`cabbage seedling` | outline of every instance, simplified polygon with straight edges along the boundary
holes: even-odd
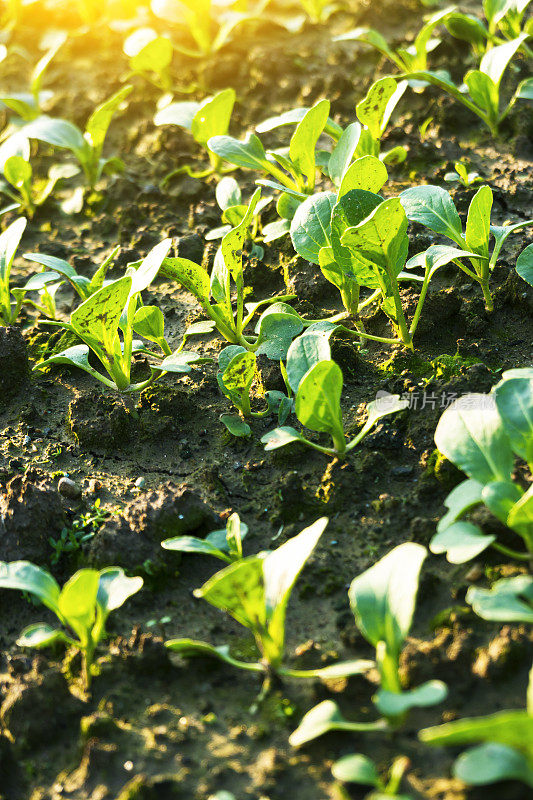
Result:
[[[332,731],[345,731],[359,733],[383,732],[389,730],[386,720],[381,719],[370,722],[359,722],[347,720],[342,714],[337,703],[331,700],[325,700],[314,707],[304,715],[298,727],[289,737],[289,742],[293,747],[298,747]]]
[[[165,36],[158,36],[155,31],[149,28],[141,28],[132,33],[126,40],[123,48],[124,52],[129,58],[129,66],[132,74],[141,76],[164,92],[171,93],[173,86],[169,70],[173,56],[173,43]]]
[[[416,688],[406,691],[402,689],[399,672],[399,661],[402,648],[410,630],[415,608],[420,571],[427,554],[427,549],[418,544],[408,542],[398,546],[370,568],[352,581],[348,594],[357,627],[366,640],[376,648],[376,660],[380,676],[381,686],[374,698],[377,709],[394,725],[401,724],[412,707],[429,706],[442,702],[447,695],[447,686],[440,681],[431,680]]]
[[[194,295],[206,314],[215,324],[218,331],[227,341],[259,354],[263,353],[272,359],[284,358],[292,339],[303,330],[304,324],[297,313],[286,304],[276,302],[283,299],[292,299],[293,295],[277,297],[249,304],[245,308],[244,299],[243,246],[248,236],[254,213],[260,198],[260,188],[254,194],[240,224],[225,235],[217,254],[211,276],[198,264],[183,258],[165,258],[162,267],[162,273],[178,282]],[[260,306],[275,304],[262,314],[257,324],[255,337],[244,333]],[[232,311],[231,284],[232,279],[236,289],[236,312]]]
[[[266,690],[272,673],[282,677],[307,678],[332,678],[364,673],[373,666],[373,661],[357,660],[309,670],[292,669],[283,665],[285,650],[285,619],[287,607],[295,582],[319,540],[328,522],[327,518],[321,518],[274,551],[244,558],[239,560],[217,573],[193,594],[229,614],[242,625],[253,633],[261,657],[261,661],[247,662],[236,659],[231,656],[229,645],[216,646],[188,639],[175,639],[165,642],[166,646],[186,658],[198,656],[214,657],[238,668],[263,674],[265,678]]]
[[[454,746],[481,742],[481,744],[463,753],[455,762],[453,769],[454,776],[467,784],[481,786],[505,780],[518,780],[533,788],[533,668],[530,673],[526,710],[500,711],[487,716],[461,719],[421,730],[419,734],[420,740],[428,744],[438,746],[447,745]]]
[[[42,113],[41,109],[53,96],[54,92],[47,90],[42,90],[42,83],[47,69],[66,39],[66,35],[62,34],[58,38],[56,42],[41,58],[31,72],[29,92],[0,94],[0,106],[8,108],[24,121],[28,122],[38,118]]]
[[[385,38],[376,30],[366,27],[359,27],[338,36],[334,37],[334,41],[355,41],[370,45],[395,64],[401,72],[413,72],[427,69],[427,63],[428,55],[441,43],[440,39],[433,36],[435,28],[445,21],[454,7],[450,7],[432,14],[416,36],[412,45],[394,50],[389,46]]]
[[[158,272],[162,262],[169,250],[171,243],[168,238],[152,249],[137,269],[130,268],[125,276],[104,286],[86,299],[72,314],[69,323],[58,322],[54,323],[77,335],[85,343],[73,346],[39,363],[33,370],[39,370],[51,364],[65,364],[83,369],[106,386],[122,392],[140,391],[167,372],[180,373],[191,372],[190,364],[200,360],[197,354],[182,349],[183,345],[173,354],[164,336],[164,320],[161,310],[154,306],[139,306],[141,292],[148,287]],[[134,332],[158,345],[164,356],[160,364],[150,364],[151,375],[148,379],[133,385],[130,378],[132,355],[141,351],[155,358],[154,353],[146,349],[142,341],[133,339]],[[94,353],[108,374],[109,378],[95,370],[89,362],[89,350]],[[123,334],[121,342],[119,331]]]
[[[103,158],[102,153],[108,129],[112,119],[132,90],[133,86],[125,86],[96,108],[90,116],[83,133],[75,124],[63,119],[42,116],[29,123],[21,130],[28,139],[36,139],[52,146],[67,149],[74,155],[83,170],[89,187],[93,189],[104,173],[109,174],[123,171],[124,164],[118,157]]]
[[[533,467],[533,369],[517,369],[504,373],[503,378],[489,394],[468,394],[451,404],[441,416],[435,434],[435,442],[440,452],[469,477],[453,489],[445,501],[448,511],[438,524],[437,531],[430,544],[431,552],[438,554],[444,553],[451,563],[464,563],[477,556],[490,546],[508,556],[529,562],[533,554],[533,485],[526,490],[512,478],[515,455],[527,462],[531,471]],[[485,535],[475,524],[461,519],[470,509],[483,504],[505,525],[522,538],[527,552],[518,551],[498,542],[495,534]]]
[[[179,536],[162,541],[161,546],[166,550],[179,552],[209,555],[231,564],[243,558],[242,541],[248,533],[248,526],[241,521],[237,513],[233,513],[229,517],[225,528],[213,531],[203,539],[190,536]]]
[[[177,125],[190,132],[194,139],[199,145],[207,150],[210,166],[204,170],[198,171],[193,171],[190,165],[181,166],[169,173],[163,180],[161,185],[164,186],[170,179],[179,174],[185,173],[192,177],[200,179],[207,177],[215,173],[220,174],[231,171],[222,167],[222,159],[210,147],[209,142],[212,137],[227,134],[236,96],[235,92],[232,88],[223,90],[212,97],[207,98],[201,102],[188,101],[172,103],[157,112],[154,118],[154,124],[158,126],[165,125]]]
[[[367,435],[380,419],[407,408],[408,403],[397,395],[389,395],[367,404],[367,421],[357,435],[347,443],[344,431],[340,401],[343,383],[343,376],[340,367],[332,360],[321,360],[313,366],[301,377],[296,394],[295,407],[296,415],[301,424],[314,431],[331,435],[333,447],[326,447],[308,439],[291,426],[281,426],[264,435],[261,440],[267,451],[277,449],[294,442],[300,442],[324,454],[344,458]]]
[[[410,764],[409,759],[404,756],[397,757],[392,763],[387,780],[381,778],[376,765],[373,760],[362,754],[346,755],[332,765],[332,773],[334,778],[345,783],[353,783],[365,786],[373,786],[376,791],[372,791],[367,797],[367,800],[384,800],[390,797],[397,798],[397,800],[412,800],[411,796],[399,793],[401,781]]]
[[[493,302],[489,287],[490,275],[496,265],[503,245],[512,232],[533,225],[533,220],[500,226],[490,225],[493,194],[490,186],[483,186],[476,192],[469,206],[466,227],[464,234],[459,215],[450,195],[445,189],[429,184],[408,189],[401,193],[400,199],[409,221],[420,223],[434,232],[450,239],[464,251],[470,251],[469,259],[472,269],[462,264],[459,258],[453,258],[454,263],[471,278],[479,284],[482,290],[487,311],[493,311]],[[526,248],[521,255],[522,273],[517,262],[517,270],[523,279],[533,285],[533,279],[525,268],[525,262],[531,263],[530,251]],[[420,254],[410,262],[413,267],[424,262],[425,254]],[[491,253],[490,246],[490,235],[495,239]]]
[[[247,210],[247,205],[242,202],[241,190],[236,180],[232,177],[226,176],[220,180],[216,188],[216,200],[222,212],[222,226],[211,230],[206,234],[205,239],[211,241],[220,239],[234,227],[238,226],[242,222]],[[249,232],[249,241],[253,243],[250,254],[262,258],[265,250],[256,243],[262,240],[261,212],[273,201],[273,196],[267,196],[259,200],[255,208]]]
[[[468,188],[476,183],[482,182],[483,178],[475,171],[470,172],[467,166],[462,162],[458,161],[454,163],[454,171],[447,172],[444,176],[444,180],[448,183],[459,183],[464,187]]]
[[[127,599],[141,589],[143,582],[141,577],[127,577],[120,567],[110,567],[102,570],[82,569],[75,573],[61,589],[51,574],[27,561],[0,562],[0,588],[15,589],[32,594],[56,615],[59,621],[69,632],[53,627],[46,623],[36,623],[25,628],[17,642],[20,646],[42,648],[60,642],[75,647],[81,651],[83,662],[83,675],[85,688],[89,688],[94,669],[93,665],[96,648],[106,635],[105,626],[110,612],[122,606]]]
[[[486,589],[472,586],[467,591],[466,599],[477,615],[488,621],[524,623],[533,624],[533,578],[529,575],[519,575],[515,577],[502,579],[495,582],[490,589]]]
[[[2,169],[4,181],[0,181],[0,192],[13,200],[31,219],[37,208],[44,204],[53,192],[59,181],[72,177],[78,173],[78,168],[73,165],[53,165],[48,172],[48,179],[44,182],[35,182],[31,163],[20,155],[13,155],[6,159]],[[39,183],[45,183],[39,187]]]
[[[63,282],[68,282],[83,302],[85,300],[104,286],[106,273],[111,266],[120,248],[118,245],[103,262],[90,279],[77,273],[75,269],[68,262],[63,259],[43,253],[25,253],[23,258],[41,265],[51,271],[40,275],[53,275],[54,279],[59,278]]]
[[[492,47],[501,43],[498,34],[502,34],[506,39],[515,39],[523,33],[530,33],[533,29],[531,21],[523,25],[524,15],[531,0],[485,0],[483,7],[486,19],[486,24],[474,15],[453,10],[444,20],[444,24],[449,33],[456,38],[467,42],[472,46],[474,54],[480,57]],[[524,42],[522,48],[530,57],[533,53]]]
[[[440,73],[428,71],[409,71],[400,77],[410,80],[421,80],[440,88],[465,106],[482,120],[494,136],[498,135],[500,125],[508,115],[518,100],[533,100],[533,77],[526,78],[520,82],[510,100],[502,107],[500,92],[500,85],[506,69],[518,50],[522,47],[529,34],[523,33],[516,38],[488,50],[480,61],[479,69],[469,70],[463,78],[465,88],[456,86],[451,80]]]

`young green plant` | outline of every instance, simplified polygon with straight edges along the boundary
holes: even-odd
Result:
[[[237,513],[232,513],[228,519],[225,528],[212,531],[203,539],[191,536],[180,536],[167,539],[161,542],[161,546],[166,550],[185,553],[209,555],[230,564],[243,559],[242,541],[248,533],[248,526],[241,521]]]
[[[96,648],[106,635],[105,625],[110,612],[122,606],[127,599],[141,589],[144,581],[139,577],[128,578],[120,567],[110,567],[102,570],[84,569],[78,571],[60,588],[52,575],[45,570],[27,561],[0,562],[0,588],[27,592],[39,600],[56,615],[60,623],[68,632],[60,628],[55,628],[47,623],[36,623],[25,628],[17,641],[18,646],[40,648],[61,643],[80,649],[83,661],[83,677],[85,688],[89,688],[94,669],[94,660]]]

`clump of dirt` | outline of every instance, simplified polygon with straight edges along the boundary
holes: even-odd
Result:
[[[46,563],[49,555],[49,538],[59,535],[65,524],[65,517],[61,497],[48,476],[35,470],[14,477],[8,484],[6,493],[0,496],[0,559],[5,560],[29,560],[38,563]]]
[[[30,375],[30,370],[26,343],[19,329],[14,327],[0,327],[0,405],[4,404],[6,400],[18,394],[24,386],[28,384]]]
[[[70,402],[68,413],[68,427],[78,445],[82,448],[104,450],[120,448],[126,446],[138,428],[138,422],[131,410],[120,397],[101,393],[95,390]]]
[[[149,561],[153,568],[162,568],[172,560],[171,553],[165,552],[164,557],[160,544],[163,539],[188,534],[203,537],[220,524],[218,516],[211,510],[195,492],[185,485],[176,486],[168,481],[155,491],[148,492],[126,505],[120,517],[106,522],[90,542],[88,556],[91,564],[100,566],[111,565],[119,565],[131,569],[138,568]]]

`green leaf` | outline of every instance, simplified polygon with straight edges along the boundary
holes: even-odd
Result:
[[[310,109],[298,125],[291,139],[289,152],[291,160],[299,172],[306,177],[310,185],[314,185],[315,171],[315,148],[319,137],[323,131],[329,114],[330,104],[328,100],[323,99]]]
[[[463,245],[461,221],[452,199],[447,191],[437,186],[425,185],[407,189],[399,195],[409,221],[420,223],[436,233],[446,236],[462,246]]]
[[[223,237],[221,245],[221,251],[225,265],[236,283],[242,274],[243,246],[248,236],[249,229],[252,222],[254,213],[261,196],[261,189],[257,189],[250,200],[246,211],[240,223],[237,227],[233,228]]]
[[[524,280],[531,286],[533,286],[533,242],[523,250],[518,257],[516,264],[516,271],[520,277]]]
[[[152,72],[158,75],[162,75],[172,62],[173,52],[173,46],[171,41],[167,38],[163,36],[157,36],[149,41],[134,55],[130,59],[130,67],[135,73]]]
[[[482,501],[483,484],[471,479],[466,479],[452,490],[445,500],[444,503],[448,511],[439,521],[437,528],[438,533],[443,531],[458,520],[464,513]]]
[[[355,578],[352,582],[348,593],[351,607],[355,617],[356,624],[365,639],[375,647],[382,641],[386,643],[388,651],[394,656],[398,656],[410,629],[414,612],[420,571],[427,554],[426,548],[418,544],[407,542],[396,547],[365,572]]]
[[[352,190],[364,190],[376,194],[379,192],[388,179],[387,169],[381,160],[371,155],[367,155],[357,159],[352,163],[343,174],[339,190],[338,197],[339,201],[346,194]]]
[[[507,519],[507,525],[520,534],[525,539],[530,553],[533,549],[533,484],[528,489],[523,495],[512,507],[509,512]]]
[[[250,427],[238,414],[230,413],[223,413],[219,418],[231,435],[244,438],[250,436],[252,431]]]
[[[145,290],[152,283],[159,271],[163,262],[169,251],[172,243],[171,239],[167,238],[153,247],[142,261],[138,268],[129,272],[132,282],[130,292],[130,297]]]
[[[190,364],[201,360],[201,357],[196,353],[192,351],[180,350],[166,357],[160,362],[156,364],[151,364],[151,370],[180,374],[185,373],[189,373],[191,370]]]
[[[393,61],[395,60],[395,53],[390,49],[386,40],[377,30],[366,27],[359,27],[345,33],[334,37],[333,41],[361,41],[374,47]]]
[[[444,21],[444,25],[452,36],[480,47],[484,45],[488,37],[488,31],[478,18],[472,15],[456,12],[448,15]]]
[[[335,262],[345,276],[353,277],[359,284],[376,288],[379,284],[372,266],[360,260],[355,253],[340,243],[346,230],[363,222],[384,201],[381,196],[362,189],[352,189],[341,197],[339,193],[339,199],[333,210],[331,218],[331,236],[332,248]],[[325,257],[327,253],[323,253],[322,270],[326,264]]]
[[[472,607],[476,614],[486,620],[501,622],[520,622],[533,624],[533,578],[528,575],[520,575],[515,577],[502,579],[495,582],[489,590],[472,586],[468,589],[466,600]]]
[[[64,632],[49,625],[44,623],[36,623],[25,628],[17,640],[17,645],[21,647],[31,647],[39,649],[49,646],[58,642],[67,642],[71,641]]]
[[[298,207],[291,223],[290,233],[293,246],[299,255],[313,264],[319,264],[319,252],[321,248],[330,244],[331,224],[332,211],[336,203],[336,195],[331,192],[321,192],[311,196]]]
[[[471,785],[485,785],[506,780],[518,780],[533,787],[533,769],[526,757],[512,748],[504,745],[493,743],[488,743],[469,750],[458,758],[454,765],[454,776],[465,783]]]
[[[397,693],[379,689],[374,698],[374,701],[379,712],[385,716],[390,718],[399,717],[414,708],[432,706],[443,702],[449,693],[446,684],[438,680],[430,680],[420,686],[410,690]]]
[[[391,277],[395,278],[402,269],[405,263],[408,249],[407,224],[407,218],[399,198],[393,198],[383,202],[375,208],[369,216],[355,227],[347,228],[341,238],[341,244],[348,247],[356,257],[368,263],[379,267]]]
[[[295,429],[289,426],[281,426],[263,435],[260,441],[265,445],[265,451],[270,451],[287,445],[296,442],[307,444],[307,440]]]
[[[182,127],[190,131],[191,129],[193,120],[200,107],[200,103],[192,101],[184,101],[171,104],[158,111],[154,117],[154,124],[157,126],[172,124]]]
[[[469,208],[466,226],[465,240],[468,248],[488,259],[489,255],[490,224],[490,220],[493,197],[492,189],[488,186],[483,186],[477,192],[471,202]]]
[[[333,438],[336,448],[344,453],[345,447],[345,441],[340,403],[343,381],[342,371],[334,361],[319,361],[304,375],[300,381],[295,403],[296,415],[302,424],[314,431],[329,433]]]
[[[328,161],[328,172],[331,179],[336,186],[340,186],[346,172],[350,167],[361,133],[361,125],[357,121],[348,125],[343,132],[341,137],[335,146]],[[359,187],[355,186],[349,188],[370,188],[367,185]]]
[[[254,352],[245,351],[235,354],[222,373],[222,380],[226,388],[232,397],[236,395],[237,401],[236,405],[241,408],[242,404],[249,404],[248,400],[250,389],[256,374],[256,357]]]
[[[399,86],[394,78],[390,77],[385,77],[375,82],[370,88],[365,98],[357,104],[356,109],[357,117],[362,124],[366,126],[374,139],[379,140],[384,132],[392,111],[389,106],[391,99],[395,106],[397,101],[395,96],[399,90]],[[401,95],[406,88],[402,87]]]
[[[3,304],[9,303],[9,285],[11,269],[17,249],[27,224],[26,218],[20,217],[8,226],[0,235],[0,297]]]
[[[251,556],[233,564],[218,572],[199,589],[195,590],[194,595],[206,600],[216,607],[227,612],[242,625],[254,631],[266,628],[267,614],[265,605],[262,564],[266,554],[261,554],[257,556]]]
[[[0,588],[9,589],[16,589],[34,595],[47,607],[56,613],[59,611],[58,604],[60,589],[54,578],[45,570],[27,561],[18,561],[8,562],[0,561]]]
[[[126,576],[123,569],[119,567],[109,567],[100,571],[99,576],[96,601],[103,614],[105,620],[110,612],[122,606],[126,600],[141,589],[143,585],[143,580],[140,576],[130,577]]]
[[[86,143],[80,130],[74,124],[62,119],[54,119],[47,116],[42,116],[25,126],[23,130],[25,136],[29,139],[33,138],[51,145],[67,149],[75,153],[84,150]]]
[[[36,369],[40,369],[53,364],[60,364],[72,366],[82,369],[95,377],[97,371],[90,365],[88,360],[89,352],[89,347],[83,344],[73,346],[53,355],[37,364]]]
[[[196,298],[202,302],[207,302],[210,292],[210,281],[209,276],[206,271],[199,265],[187,259],[179,257],[171,258],[166,257],[161,266],[161,273],[167,277],[181,284],[185,289],[193,294]]]
[[[340,730],[358,732],[387,731],[387,723],[383,720],[366,723],[350,722],[344,718],[337,704],[331,700],[325,700],[305,714],[298,727],[289,737],[289,743],[294,747],[298,747],[314,739],[331,731]]]
[[[528,37],[528,33],[523,33],[516,38],[497,46],[487,50],[480,63],[480,71],[489,77],[498,88],[503,74],[512,58]]]
[[[209,149],[224,160],[237,166],[242,168],[269,172],[268,162],[264,148],[260,140],[255,134],[249,133],[242,142],[227,135],[218,135],[211,138],[207,144]]]
[[[213,98],[209,98],[201,103],[192,120],[191,127],[191,132],[195,140],[202,145],[206,145],[211,137],[227,134],[236,96],[235,90],[230,88],[218,92]]]
[[[251,662],[242,662],[232,658],[229,654],[229,646],[226,645],[215,647],[204,642],[187,639],[173,639],[165,642],[165,646],[172,651],[176,652],[184,658],[199,657],[208,657],[215,658],[231,665],[241,668],[256,672],[264,672],[263,664]]]
[[[462,564],[478,556],[496,540],[496,536],[483,534],[476,526],[468,522],[459,521],[452,524],[436,534],[430,542],[430,551],[436,555],[445,553],[448,561],[453,564]]]
[[[61,591],[58,602],[59,609],[63,617],[78,636],[83,645],[87,643],[90,630],[95,622],[96,608],[96,600],[98,588],[99,575],[98,571],[90,569],[82,569],[75,573],[64,585]]]
[[[13,155],[5,161],[3,169],[4,176],[9,183],[15,188],[20,189],[27,185],[31,191],[32,171],[31,165],[25,159],[18,155]]]
[[[429,272],[430,279],[436,271],[441,267],[457,259],[466,258],[476,258],[476,253],[470,251],[464,250],[448,245],[431,245],[427,250],[412,257],[406,264],[406,269],[421,267]]]
[[[490,715],[473,718],[464,718],[437,726],[421,730],[419,734],[421,741],[434,745],[458,745],[479,742],[490,742],[512,747],[523,753],[531,760],[533,759],[533,716],[528,716],[527,711],[501,711]]]
[[[472,99],[492,120],[498,117],[499,96],[498,88],[494,83],[489,76],[478,70],[470,70],[463,78]]]
[[[216,188],[216,199],[219,206],[223,211],[234,206],[240,206],[242,202],[241,190],[236,180],[230,176],[226,176],[219,181]]]
[[[278,303],[271,306],[261,315],[256,330],[262,343],[256,349],[257,354],[265,354],[269,359],[276,360],[285,359],[287,352],[292,341],[303,329],[303,324],[297,313],[289,307],[278,312],[278,307],[284,305]]]
[[[178,536],[162,541],[161,546],[167,550],[179,552],[184,552],[196,554],[210,555],[224,561],[229,563],[232,561],[227,554],[223,552],[209,541],[190,536]]]
[[[375,764],[370,758],[361,754],[352,754],[344,757],[334,763],[331,770],[333,777],[339,781],[379,787],[381,783]]]
[[[450,405],[444,412],[439,421],[435,434],[435,442],[439,451],[470,477],[483,484],[496,480],[509,481],[513,464],[513,457],[507,436],[493,396],[473,393],[464,396]]]
[[[113,117],[121,105],[133,90],[133,86],[125,86],[114,94],[95,109],[87,122],[84,136],[91,145],[97,152],[101,152],[106,136],[108,129]]]
[[[120,343],[118,335],[118,327],[123,310],[129,295],[132,282],[130,277],[126,276],[105,286],[82,303],[71,315],[71,324],[74,330],[80,337],[104,362],[120,351]]]
[[[163,314],[159,307],[153,306],[142,306],[136,311],[133,323],[133,328],[136,333],[144,338],[156,343],[160,342],[164,337],[164,319]]]
[[[533,379],[527,377],[519,378],[504,379],[495,387],[494,392],[497,410],[502,420],[505,432],[509,438],[512,450],[526,461],[531,460],[533,453]]]
[[[314,332],[306,332],[293,341],[287,353],[286,369],[289,384],[293,392],[296,393],[302,379],[306,373],[321,361],[326,361],[331,359],[331,351],[329,339],[332,332],[312,331]]]

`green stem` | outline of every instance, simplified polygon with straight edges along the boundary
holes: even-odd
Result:
[[[492,542],[491,546],[503,554],[512,558],[523,561],[528,561],[532,560],[533,556],[531,553],[523,553],[519,552],[500,544],[496,542]]]

